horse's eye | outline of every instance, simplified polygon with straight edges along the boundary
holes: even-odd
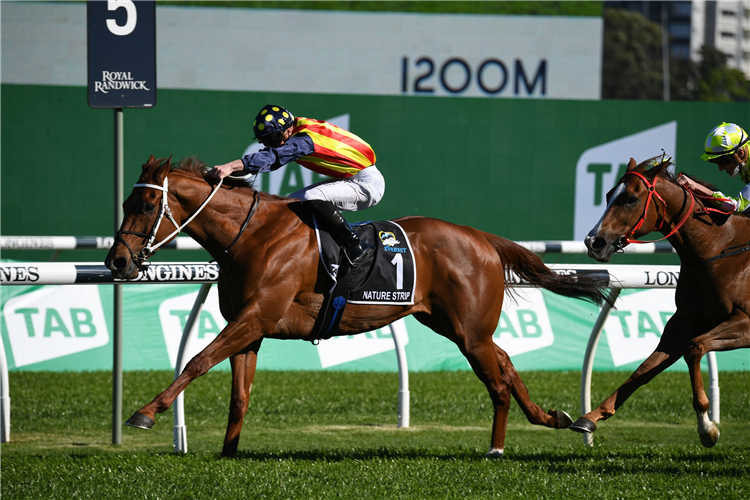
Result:
[[[155,207],[153,204],[149,203],[145,203],[143,209],[145,214],[151,214],[154,212],[155,208]]]
[[[635,205],[638,201],[639,200],[637,196],[630,195],[627,201],[627,203],[631,205]]]

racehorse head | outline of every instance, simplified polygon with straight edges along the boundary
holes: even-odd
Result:
[[[607,206],[601,218],[585,238],[585,243],[589,257],[602,262],[608,262],[613,254],[639,237],[661,229],[667,216],[667,204],[656,189],[656,183],[662,173],[671,163],[670,158],[658,157],[636,165],[634,158],[630,159],[626,172],[616,185],[607,195]],[[671,181],[666,179],[662,184],[678,187]]]
[[[170,191],[168,175],[172,166],[171,157],[167,159],[156,159],[152,154],[148,161],[142,165],[142,172],[130,195],[123,203],[123,222],[115,237],[115,241],[104,263],[112,272],[113,277],[119,279],[134,279],[143,268],[149,264],[147,260],[160,246],[166,243],[179,233],[178,221],[184,218],[184,211],[175,196],[176,178]],[[197,172],[202,164],[198,161],[188,162],[182,161],[179,166],[184,170],[192,170]],[[169,198],[172,198],[170,207]]]

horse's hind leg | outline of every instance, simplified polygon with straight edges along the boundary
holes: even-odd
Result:
[[[490,449],[487,454],[488,457],[499,458],[503,457],[511,393],[512,379],[515,375],[515,370],[509,372],[497,360],[495,353],[495,345],[490,336],[485,340],[465,341],[463,346],[459,345],[473,369],[475,373],[486,386],[494,407],[494,415]]]
[[[728,320],[712,330],[695,338],[691,341],[685,354],[685,360],[688,366],[693,394],[693,406],[696,413],[698,424],[698,433],[702,444],[706,447],[712,447],[717,443],[719,436],[719,429],[715,422],[711,421],[708,415],[709,401],[704,389],[700,366],[700,361],[705,354],[712,351],[724,351],[750,347],[750,318],[743,312],[736,311]]]
[[[248,352],[235,355],[230,358],[232,373],[232,380],[231,399],[229,407],[228,423],[221,457],[235,457],[237,452],[241,430],[248,407],[250,394],[256,369],[258,346],[252,346]]]
[[[569,427],[572,422],[571,418],[566,412],[550,409],[547,413],[539,406],[530,399],[528,390],[520,376],[515,369],[507,353],[495,344],[495,352],[498,364],[501,366],[501,371],[505,372],[512,373],[513,382],[512,387],[512,394],[530,423],[558,429]]]

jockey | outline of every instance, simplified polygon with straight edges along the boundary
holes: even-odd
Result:
[[[690,189],[698,194],[715,198],[714,203],[724,211],[736,213],[744,213],[750,206],[750,168],[746,165],[750,154],[750,142],[747,133],[738,125],[724,122],[713,129],[708,136],[705,143],[704,153],[700,158],[717,165],[719,170],[725,172],[731,177],[738,175],[746,185],[739,193],[737,197],[729,197],[718,191],[713,191],[683,176],[678,179],[678,184]]]
[[[325,121],[299,117],[295,118],[287,109],[276,105],[266,105],[261,109],[253,124],[254,137],[266,148],[226,164],[216,166],[208,173],[217,180],[239,171],[255,174],[273,171],[292,161],[320,174],[333,177],[301,189],[288,196],[302,201],[331,231],[336,242],[344,248],[346,255],[352,266],[374,247],[363,243],[339,211],[356,211],[374,206],[382,199],[385,190],[384,179],[375,165],[375,154],[371,146],[354,134]]]

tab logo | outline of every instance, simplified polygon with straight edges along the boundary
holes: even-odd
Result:
[[[575,212],[573,240],[582,240],[596,224],[606,208],[606,194],[615,184],[625,172],[628,161],[632,156],[638,163],[662,154],[662,150],[675,160],[676,147],[677,122],[673,121],[587,150],[580,157],[576,166]],[[674,166],[668,167],[674,172]]]
[[[392,324],[377,330],[352,336],[341,336],[321,341],[317,346],[317,350],[322,368],[324,369],[373,356],[382,353],[395,350],[393,335],[397,333],[399,339],[403,339],[403,346],[408,345],[408,335],[404,320],[400,319]]]
[[[3,316],[16,366],[21,367],[104,346],[110,341],[107,326],[97,286],[85,285],[69,285],[65,286],[49,286],[9,299],[2,308]]]
[[[159,307],[158,312],[171,367],[175,367],[182,335],[190,313],[198,294],[197,290],[196,292],[171,298],[163,301]],[[217,287],[211,287],[199,317],[196,322],[193,334],[189,337],[183,362],[187,362],[204,349],[221,331],[227,324],[220,312]]]
[[[612,310],[610,316],[605,324],[604,330],[609,346],[614,366],[618,367],[630,363],[643,360],[651,354],[658,345],[664,328],[668,320],[675,312],[674,289],[654,289],[622,295],[617,303],[617,309]]]
[[[542,291],[537,289],[521,289],[515,303],[506,294],[502,313],[493,337],[494,342],[511,356],[544,348],[554,344],[554,336]]]

